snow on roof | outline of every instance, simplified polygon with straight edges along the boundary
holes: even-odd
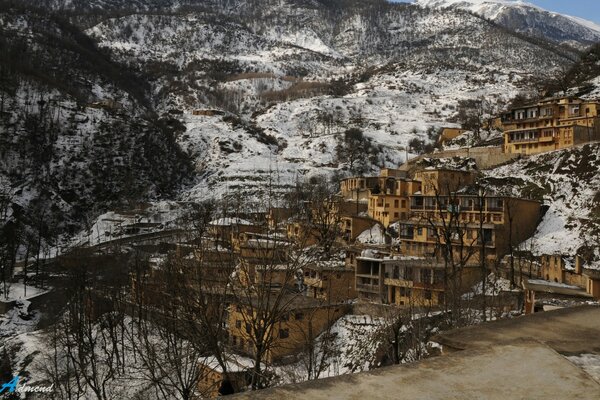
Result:
[[[254,362],[252,359],[235,354],[226,354],[223,356],[225,359],[226,367],[228,372],[241,372],[248,369],[252,368],[254,366]],[[211,369],[217,372],[222,373],[223,369],[215,356],[211,356],[202,361],[202,363]]]
[[[0,301],[7,302],[18,300],[24,300],[31,299],[38,296],[49,292],[51,288],[42,289],[29,285],[25,286],[20,282],[16,282],[12,283],[7,283],[7,290],[5,294],[0,289]]]
[[[574,285],[570,285],[563,283],[556,282],[539,279],[529,279],[528,278],[527,283],[535,285],[542,285],[551,287],[568,289],[579,290],[583,290],[579,287]]]
[[[226,218],[222,218],[211,221],[209,224],[213,226],[222,226],[241,225],[254,225],[249,221],[245,220],[241,218],[230,218],[224,217]]]
[[[365,230],[357,236],[356,241],[361,243],[372,244],[385,244],[385,234],[383,228],[377,224],[369,229]]]
[[[503,292],[516,292],[521,291],[517,288],[512,288],[510,280],[501,277],[497,277],[496,275],[492,273],[486,277],[486,281],[485,296],[496,296]],[[472,291],[464,295],[463,298],[469,298],[474,295],[481,295],[483,291],[482,288],[483,286],[481,281],[472,287]]]

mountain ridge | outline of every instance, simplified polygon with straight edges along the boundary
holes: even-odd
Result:
[[[518,32],[538,37],[545,37],[558,43],[573,46],[582,50],[595,43],[600,41],[600,25],[582,18],[549,11],[536,5],[523,1],[499,0],[415,0],[415,4],[423,7],[463,9],[469,11],[498,23],[508,28]]]

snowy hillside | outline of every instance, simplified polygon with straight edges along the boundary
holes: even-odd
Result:
[[[348,128],[358,128],[363,132],[369,151],[366,172],[400,164],[412,138],[430,142],[439,127],[454,124],[459,102],[483,97],[500,105],[518,93],[534,91],[549,75],[573,64],[577,54],[548,42],[530,40],[466,12],[431,10],[407,4],[391,4],[383,0],[345,1],[342,8],[328,1],[254,0],[168,1],[148,0],[130,1],[49,1],[37,4],[54,11],[67,9],[72,25],[60,18],[12,6],[1,14],[5,54],[16,54],[2,61],[9,66],[2,71],[36,71],[36,65],[53,65],[42,72],[9,74],[10,85],[2,87],[2,129],[19,134],[1,138],[8,144],[2,154],[0,175],[15,204],[26,209],[45,204],[64,222],[54,226],[58,234],[77,231],[85,221],[90,227],[97,215],[144,199],[197,200],[242,190],[256,196],[268,185],[283,188],[314,175],[347,175],[355,173],[335,152]],[[43,143],[35,142],[37,131],[53,127]],[[44,180],[33,172],[41,165],[46,173]],[[41,101],[52,105],[41,112],[37,104]],[[32,44],[21,54],[22,42]]]
[[[600,204],[600,144],[592,144],[575,148],[551,152],[520,160],[514,163],[491,170],[485,171],[489,184],[497,190],[508,194],[536,199],[547,205],[548,209],[533,238],[522,246],[524,250],[531,250],[536,254],[565,254],[570,255],[583,254],[594,259],[596,264],[600,268]]]
[[[193,189],[182,196],[186,199],[201,199],[206,193],[219,194],[237,189],[258,190],[267,180],[286,187],[296,180],[317,174],[350,173],[335,158],[335,149],[345,129],[359,127],[380,151],[372,160],[374,167],[395,166],[403,161],[403,149],[414,138],[429,141],[427,133],[444,125],[455,114],[458,101],[483,96],[505,102],[519,92],[532,90],[532,74],[541,77],[569,63],[573,55],[548,45],[543,47],[513,35],[473,15],[461,12],[451,13],[375,2],[378,15],[372,15],[369,7],[359,3],[335,12],[318,3],[272,2],[263,3],[259,18],[247,19],[258,12],[242,2],[236,11],[216,7],[205,13],[187,12],[170,15],[149,15],[139,14],[107,19],[86,31],[121,61],[141,70],[152,69],[156,108],[162,112],[180,110],[185,113],[180,119],[188,129],[177,141],[195,158],[198,180]],[[239,120],[226,115],[191,116],[193,109],[215,109],[239,115]]]
[[[600,40],[600,25],[581,18],[548,11],[535,5],[519,0],[415,0],[416,4],[424,7],[445,8],[451,7],[466,10],[482,16],[508,28],[524,34],[553,40],[559,43],[564,43],[580,48],[584,48]]]

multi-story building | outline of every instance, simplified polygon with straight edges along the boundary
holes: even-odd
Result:
[[[555,304],[556,298],[574,301],[578,299],[583,302],[594,299],[600,301],[600,270],[589,265],[579,256],[566,256],[558,254],[540,256],[538,276],[534,276],[524,279],[523,284],[525,291],[525,313],[532,313],[539,309],[543,309],[546,300],[550,300],[550,304]]]
[[[384,227],[388,227],[393,222],[406,219],[408,215],[410,196],[421,190],[421,181],[413,180],[402,178],[387,178],[385,187],[377,187],[371,190],[368,199],[368,216],[382,223]]]
[[[352,177],[344,179],[340,182],[341,195],[344,200],[351,201],[366,202],[372,190],[381,191],[381,190],[385,191],[392,188],[396,179],[404,179],[408,178],[408,172],[404,170],[388,168],[383,168],[380,172],[379,176],[361,177]]]
[[[326,302],[334,303],[343,302],[356,298],[354,270],[345,267],[343,262],[338,264],[330,262],[319,262],[310,265],[304,268],[304,277],[303,282],[307,296]]]
[[[445,238],[449,237],[444,230],[448,230],[450,225],[454,226],[452,237],[453,245],[473,253],[468,259],[478,263],[481,246],[485,241],[485,253],[486,259],[494,260],[508,252],[511,245],[515,246],[533,234],[541,216],[540,212],[541,204],[537,201],[507,197],[492,196],[454,195],[440,196],[412,196],[410,206],[410,219],[398,226],[402,252],[406,255],[439,257],[439,246],[445,244]]]
[[[458,190],[475,182],[477,174],[476,171],[470,170],[471,171],[443,168],[431,168],[429,169],[425,169],[415,172],[414,179],[421,182],[421,194],[426,195],[447,195]]]
[[[298,294],[279,295],[271,300],[249,298],[246,303],[231,304],[228,315],[229,342],[233,349],[240,354],[253,356],[256,352],[256,342],[268,343],[268,348],[264,349],[265,362],[271,362],[280,360],[284,357],[296,354],[312,340],[343,315],[348,312],[348,306],[343,304],[331,304]],[[266,338],[262,340],[256,337],[255,327],[261,329]],[[273,321],[265,323],[265,319]]]
[[[600,103],[596,101],[589,101],[568,97],[546,99],[537,103],[512,109],[502,115],[502,119],[504,134],[504,153],[534,154],[559,149],[571,147],[576,144],[600,140],[600,130],[599,121]]]
[[[344,200],[351,201],[366,202],[370,193],[370,190],[381,184],[380,176],[372,176],[370,177],[352,177],[341,180],[340,185],[341,195]]]
[[[443,302],[448,283],[445,276],[448,265],[444,260],[444,251],[447,240],[451,240],[452,257],[451,262],[460,266],[460,277],[454,277],[460,284],[451,286],[457,290],[464,290],[481,277],[481,256],[485,257],[485,265],[490,265],[500,256],[508,252],[511,245],[515,246],[533,233],[540,219],[540,202],[505,197],[460,195],[430,196],[415,194],[410,197],[410,209],[409,218],[396,224],[400,249],[396,252],[375,251],[371,250],[363,251],[355,260],[356,291],[359,298],[372,301],[403,305],[409,304],[433,306]]]
[[[445,292],[444,263],[433,257],[416,257],[384,252],[379,252],[367,250],[356,259],[357,265],[355,274],[357,295],[360,299],[388,304],[423,306],[435,306],[443,302]],[[475,282],[478,276],[476,265],[469,265],[462,269],[461,288],[466,288]]]

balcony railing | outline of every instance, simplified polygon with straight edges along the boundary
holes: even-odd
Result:
[[[321,287],[323,286],[323,282],[322,279],[316,278],[309,278],[305,277],[304,280],[304,284],[308,286],[317,287]]]
[[[359,284],[357,282],[356,287],[356,289],[359,291],[363,291],[375,293],[379,293],[379,285]]]
[[[515,139],[511,139],[510,138],[509,143],[524,143],[533,142],[537,142],[539,141],[539,137],[533,137],[535,138],[529,138]]]
[[[412,280],[398,279],[388,278],[384,280],[384,284],[389,286],[406,287],[411,287],[413,286],[413,282]]]

